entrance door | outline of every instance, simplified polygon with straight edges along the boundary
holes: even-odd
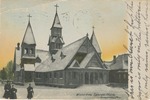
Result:
[[[25,82],[32,82],[32,72],[25,72]]]
[[[79,78],[80,80],[79,79],[80,84],[81,84],[85,83],[83,81],[83,73],[81,73]]]
[[[86,72],[85,75],[85,84],[89,84],[89,73]]]
[[[90,75],[90,84],[94,84],[94,76],[92,72]]]

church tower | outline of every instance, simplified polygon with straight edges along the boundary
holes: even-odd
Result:
[[[62,27],[58,16],[57,9],[58,5],[55,5],[56,9],[56,11],[53,23],[51,29],[51,37],[50,35],[48,43],[49,47],[49,50],[50,54],[54,54],[60,49],[63,47],[64,43],[62,35]]]
[[[21,57],[21,63],[23,67],[23,64],[35,64],[35,55],[36,57],[35,51],[36,47],[36,43],[33,32],[30,21],[30,17],[32,16],[28,15],[29,18],[27,27],[22,41],[21,48],[22,46]]]
[[[95,27],[93,25],[93,32],[90,40],[92,44],[96,50],[97,52],[100,56],[101,58],[101,50],[97,41],[94,30]]]

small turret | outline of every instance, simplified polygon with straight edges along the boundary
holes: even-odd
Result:
[[[92,44],[96,50],[99,55],[101,56],[101,50],[98,43],[95,35],[94,30],[95,27],[93,25],[93,32],[90,40]]]

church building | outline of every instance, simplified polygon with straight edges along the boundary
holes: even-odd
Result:
[[[103,62],[101,58],[101,53],[102,53],[98,43],[94,32],[94,28],[93,27],[93,32],[91,38],[89,38],[88,34],[81,38],[68,45],[64,46],[65,43],[63,37],[62,30],[62,26],[58,15],[57,8],[57,4],[56,6],[56,11],[52,26],[50,31],[51,31],[48,41],[49,50],[48,51],[37,49],[36,48],[36,41],[34,35],[34,31],[32,28],[30,20],[30,14],[29,16],[29,20],[21,45],[18,43],[16,49],[15,47],[14,62],[14,83],[18,84],[22,84],[22,85],[27,82],[33,82],[37,85],[57,86],[58,87],[77,87],[84,84],[104,84],[108,83],[109,79],[109,71]]]

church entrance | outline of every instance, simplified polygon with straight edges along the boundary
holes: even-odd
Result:
[[[85,84],[89,84],[89,73],[86,72],[85,75]]]
[[[94,84],[94,74],[92,72],[90,75],[90,84]]]
[[[83,81],[83,73],[81,73],[79,78],[80,80],[79,79],[80,84],[81,84],[85,83]]]
[[[32,73],[33,72],[28,72],[30,71],[26,72],[25,73],[25,82],[32,82],[32,76],[33,78]]]

